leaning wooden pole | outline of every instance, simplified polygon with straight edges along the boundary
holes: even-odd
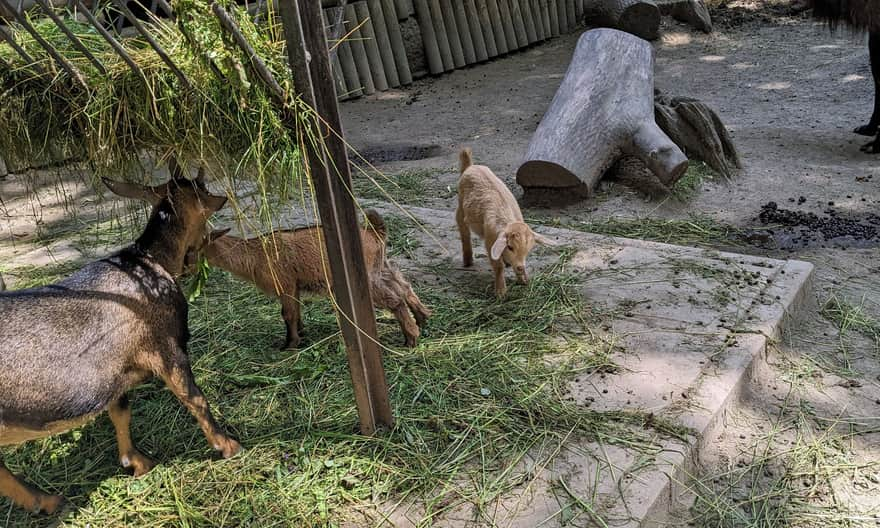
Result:
[[[337,305],[339,322],[347,352],[362,434],[371,435],[379,425],[392,426],[393,419],[369,286],[369,282],[363,257],[358,220],[351,192],[352,184],[346,148],[344,141],[321,14],[320,0],[278,0],[294,87],[302,101],[315,110],[319,137],[323,139],[323,146],[305,140],[304,158],[313,184],[332,276],[332,291]],[[287,122],[291,133],[301,133],[296,122]]]

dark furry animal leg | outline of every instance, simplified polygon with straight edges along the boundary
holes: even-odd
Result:
[[[874,109],[869,123],[856,128],[853,133],[868,136],[873,136],[880,132],[880,33],[876,32],[870,32],[868,43],[871,67],[875,90]],[[875,153],[880,152],[880,145],[877,145],[878,139],[875,140],[862,147],[863,151]]]

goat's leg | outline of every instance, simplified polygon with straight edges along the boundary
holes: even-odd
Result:
[[[216,450],[220,452],[224,458],[230,458],[241,450],[240,444],[235,440],[229,437],[216,422],[211,413],[205,396],[196,384],[185,352],[181,350],[170,363],[169,367],[156,373],[178,399],[196,419],[210,445]]]
[[[507,289],[504,274],[505,266],[502,260],[497,261],[490,258],[490,262],[494,273],[494,285],[496,297],[500,299],[504,297],[506,294]],[[491,247],[487,247],[487,253],[491,253]]]
[[[470,228],[464,220],[463,211],[460,205],[456,211],[456,220],[461,238],[462,252],[463,266],[467,267],[471,266],[473,262],[471,237]]]
[[[54,514],[58,509],[65,499],[59,495],[49,495],[34,489],[25,484],[8,470],[4,464],[0,460],[0,495],[6,496],[16,505],[26,510],[33,512],[37,512],[41,511],[50,514]]]
[[[118,445],[120,464],[126,468],[132,468],[135,478],[144,475],[154,467],[154,462],[137,450],[132,443],[130,432],[131,412],[128,397],[124,395],[109,405],[108,413],[115,430]]]
[[[284,294],[281,296],[282,314],[286,327],[286,334],[285,341],[281,348],[286,349],[296,348],[299,346],[302,328],[299,297],[296,291],[292,294]]]
[[[406,294],[406,303],[414,316],[417,323],[420,328],[424,326],[428,319],[432,314],[431,310],[424,305],[422,303],[410,285]]]
[[[868,44],[871,68],[875,91],[873,113],[868,123],[864,125],[857,127],[854,132],[861,135],[872,136],[876,134],[880,131],[880,32],[870,32]]]

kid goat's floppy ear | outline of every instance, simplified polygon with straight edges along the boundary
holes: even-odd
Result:
[[[166,191],[164,186],[153,187],[129,183],[112,181],[106,178],[102,178],[103,183],[107,186],[109,190],[118,196],[146,201],[154,206],[158,205],[165,196]]]
[[[502,232],[498,237],[492,246],[490,253],[491,259],[496,261],[500,260],[504,250],[505,250],[508,241],[506,232]]]

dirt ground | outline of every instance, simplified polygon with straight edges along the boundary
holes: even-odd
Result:
[[[714,11],[716,31],[708,36],[668,21],[656,49],[656,87],[669,94],[696,97],[714,108],[731,131],[745,167],[734,180],[705,182],[699,192],[685,202],[672,196],[651,196],[616,182],[604,182],[597,197],[566,208],[525,210],[525,215],[552,217],[561,221],[659,218],[685,220],[697,216],[745,229],[766,227],[760,217],[762,209],[784,210],[769,219],[774,223],[794,216],[800,226],[774,230],[766,243],[735,250],[812,262],[816,266],[815,305],[788,338],[769,351],[767,365],[759,371],[715,447],[703,454],[694,496],[702,496],[692,510],[687,499],[669,521],[675,526],[693,518],[697,524],[787,526],[876,526],[880,521],[880,420],[880,347],[874,324],[880,319],[879,244],[873,225],[879,201],[880,157],[858,150],[867,139],[850,132],[870,116],[873,90],[865,41],[847,34],[830,35],[827,29],[782,5],[732,3]],[[349,140],[385,172],[428,169],[434,180],[418,205],[454,210],[457,148],[472,146],[476,161],[490,166],[520,195],[513,177],[534,131],[565,72],[578,35],[574,34],[485,65],[418,82],[412,87],[345,104],[342,109]],[[790,483],[791,475],[813,468],[821,477]],[[823,309],[831,298],[842,302],[842,310]],[[389,162],[390,158],[423,156],[427,158]]]
[[[733,181],[708,180],[690,199],[647,195],[618,182],[603,182],[598,196],[568,208],[524,210],[526,215],[557,218],[561,221],[654,218],[687,220],[695,215],[740,228],[765,228],[758,216],[770,201],[779,208],[813,214],[818,218],[843,217],[869,227],[880,202],[880,157],[861,153],[858,147],[868,139],[850,133],[869,116],[873,96],[865,41],[845,34],[831,36],[825,28],[783,7],[731,3],[715,13],[716,31],[708,36],[667,20],[657,45],[656,87],[669,94],[696,97],[714,108],[731,131],[745,167]],[[758,246],[736,247],[738,251],[811,261],[816,267],[814,307],[788,337],[772,349],[715,446],[703,454],[694,489],[695,507],[684,499],[670,522],[678,526],[689,520],[714,526],[876,526],[880,521],[880,324],[880,238],[873,231],[828,241],[818,235],[779,245],[776,237]],[[458,148],[472,146],[476,161],[490,166],[520,195],[513,176],[531,137],[564,74],[578,35],[572,34],[480,66],[417,82],[404,90],[390,91],[340,105],[350,143],[387,174],[416,169],[431,175],[428,191],[413,204],[453,210]],[[53,229],[64,213],[59,209],[45,209],[35,228],[33,202],[18,200],[24,191],[14,183],[0,181],[5,217],[0,224],[0,255],[5,263],[41,264],[54,257],[31,244],[63,238],[72,228]],[[82,215],[77,225],[116,218],[119,211]],[[93,199],[80,185],[67,189],[75,203],[90,204]],[[58,191],[50,184],[42,191],[48,200]],[[65,246],[76,252],[76,237]],[[781,521],[770,514],[791,514]]]

